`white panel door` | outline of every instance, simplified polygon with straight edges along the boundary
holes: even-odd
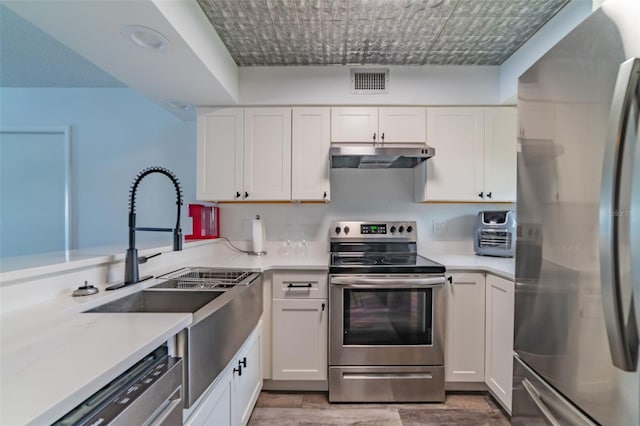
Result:
[[[426,108],[422,107],[379,107],[379,122],[380,142],[385,143],[426,143]]]
[[[206,396],[189,416],[185,424],[187,426],[205,426],[209,425],[224,426],[229,426],[233,425],[232,382],[233,377],[231,369],[227,368],[220,375],[216,386],[208,391]]]
[[[330,144],[330,108],[301,108],[292,109],[292,190],[291,199],[296,200],[313,200],[330,201],[330,182],[329,178],[330,170],[329,154]]]
[[[327,380],[327,322],[328,314],[327,299],[273,299],[273,380]]]
[[[380,141],[378,130],[378,107],[335,107],[331,109],[331,142],[367,142],[371,143]]]
[[[235,410],[237,417],[233,421],[234,424],[246,425],[249,419],[262,388],[262,374],[261,363],[262,359],[261,350],[261,324],[244,345],[244,348],[239,351],[234,368],[241,367],[241,373],[234,371],[234,396]]]
[[[517,175],[516,171],[517,123],[517,112],[515,107],[494,107],[485,109],[484,167],[484,192],[487,201],[506,202],[516,202]]]
[[[514,282],[491,275],[487,275],[486,283],[486,384],[492,392],[510,412],[512,400],[513,339],[514,327]]]
[[[243,110],[239,108],[224,108],[222,109],[206,109],[198,111],[197,126],[197,199],[205,201],[225,201],[241,199],[243,187]]]
[[[483,201],[484,161],[484,108],[427,108],[427,143],[435,148],[435,156],[427,161],[426,170],[426,201]]]
[[[451,282],[447,284],[447,317],[445,333],[445,382],[484,382],[485,357],[485,279],[483,273],[458,273],[451,275]]]
[[[277,200],[290,200],[291,196],[291,108],[246,108],[245,114],[244,165],[244,191],[243,196],[246,201]]]

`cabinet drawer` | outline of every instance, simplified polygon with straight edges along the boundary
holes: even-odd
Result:
[[[305,271],[300,273],[292,272],[281,272],[273,274],[273,299],[277,299],[300,298],[304,299],[311,298],[327,298],[327,285],[328,275],[326,271],[310,272]]]

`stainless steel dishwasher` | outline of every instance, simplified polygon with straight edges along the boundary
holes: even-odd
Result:
[[[54,423],[55,426],[80,425],[182,425],[182,374],[183,364],[181,359],[168,356],[166,346],[162,346],[151,353]]]

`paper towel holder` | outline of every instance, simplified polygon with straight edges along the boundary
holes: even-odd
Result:
[[[256,232],[255,225],[255,220],[254,223],[254,240],[253,242],[254,246],[254,250],[248,252],[249,255],[261,256],[267,254],[266,250],[262,250],[258,251],[255,250],[255,230]],[[256,218],[257,221],[260,221],[260,231],[259,231],[262,235],[262,239],[264,236],[264,229],[260,220],[261,220],[260,215],[257,215]]]

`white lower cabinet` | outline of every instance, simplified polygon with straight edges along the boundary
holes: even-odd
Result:
[[[508,412],[511,412],[512,393],[513,345],[514,321],[514,282],[491,275],[487,275],[486,284],[486,360],[485,365],[486,383],[493,395],[504,405]]]
[[[313,381],[327,380],[328,322],[328,305],[327,294],[328,276],[326,271],[282,271],[273,274],[272,329],[272,380]]]
[[[191,426],[210,426],[208,425],[225,426],[246,425],[250,417],[262,387],[261,354],[262,325],[261,321],[231,361],[216,380],[215,385],[210,388],[186,418],[185,424]]]
[[[445,382],[484,382],[485,374],[485,279],[484,273],[455,273],[448,278],[445,341]]]

